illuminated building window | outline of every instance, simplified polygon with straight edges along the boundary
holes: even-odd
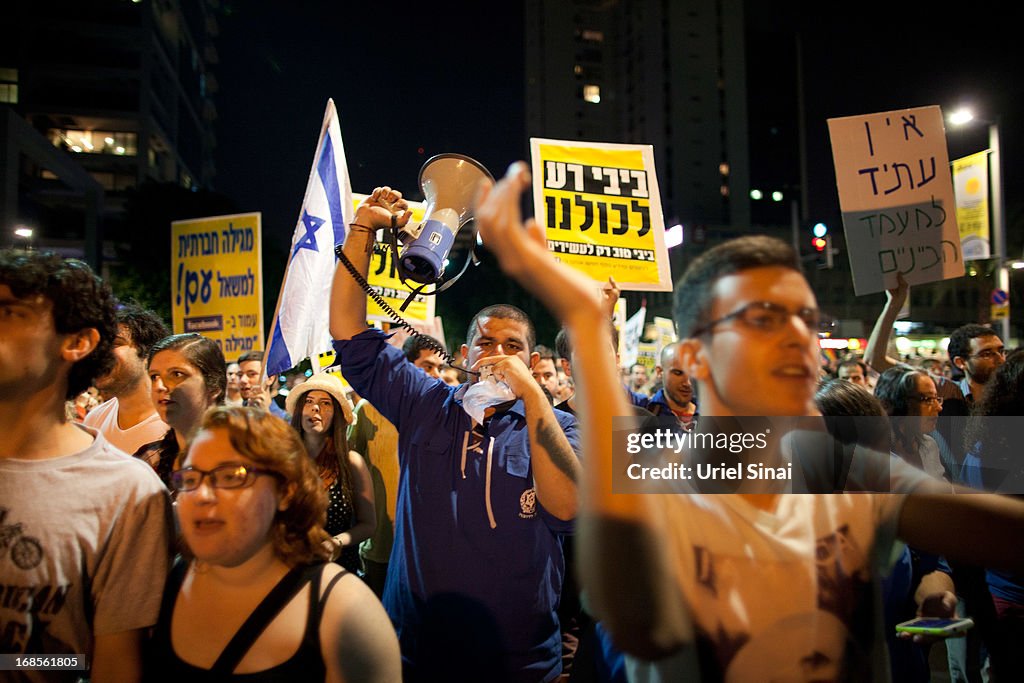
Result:
[[[18,70],[11,68],[0,68],[0,103],[18,104]]]
[[[719,170],[720,174],[724,176],[729,176],[730,168],[728,163],[723,162],[719,166]]]
[[[584,85],[583,90],[583,99],[588,102],[593,103],[598,103],[601,101],[600,90],[600,86],[591,84],[589,85]]]
[[[96,131],[91,131],[68,129],[49,129],[46,136],[54,146],[77,153],[104,154],[122,156],[134,156],[137,152],[137,134],[132,132]]]
[[[582,39],[593,42],[603,42],[604,38],[604,35],[602,31],[590,29],[585,29],[582,33]]]

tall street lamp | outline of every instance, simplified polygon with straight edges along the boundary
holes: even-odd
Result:
[[[998,121],[988,121],[976,118],[969,109],[962,108],[953,112],[947,119],[952,126],[962,126],[974,121],[988,124],[990,185],[992,196],[991,209],[994,255],[997,260],[996,287],[1009,294],[1010,279],[1007,264],[1007,257],[1001,158],[1000,153],[1000,138]],[[1005,344],[1010,342],[1010,322],[1008,314],[1000,320],[1000,332]]]

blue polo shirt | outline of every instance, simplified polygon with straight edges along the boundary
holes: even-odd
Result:
[[[400,476],[396,507],[395,532],[383,602],[399,636],[404,661],[416,678],[432,675],[424,661],[438,657],[431,646],[436,636],[434,618],[442,613],[446,639],[464,642],[464,650],[498,646],[505,676],[514,681],[552,681],[561,671],[561,637],[556,611],[564,577],[561,536],[572,532],[573,521],[562,521],[549,514],[536,499],[523,401],[475,426],[460,404],[466,385],[454,389],[410,364],[400,350],[386,343],[385,334],[371,329],[334,345],[344,376],[357,392],[378,409],[399,431]],[[556,410],[555,415],[577,455],[580,447],[575,417]],[[458,659],[460,651],[447,654]]]

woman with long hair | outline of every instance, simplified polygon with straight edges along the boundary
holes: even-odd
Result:
[[[152,383],[152,398],[159,417],[171,427],[161,439],[142,446],[134,455],[149,463],[168,487],[170,474],[175,467],[177,458],[184,452],[188,439],[198,427],[203,415],[210,406],[223,404],[227,380],[225,359],[219,346],[212,340],[195,333],[166,336],[151,347],[148,356],[149,375]]]
[[[292,388],[286,399],[286,411],[292,415],[291,425],[300,435],[309,456],[315,463],[328,498],[327,515],[325,529],[339,553],[337,561],[349,571],[358,572],[362,568],[357,546],[373,534],[376,524],[373,487],[369,470],[362,455],[349,449],[346,433],[348,425],[353,422],[353,409],[342,384],[335,376],[323,372]]]
[[[938,394],[934,380],[924,371],[897,366],[884,371],[876,384],[874,392],[889,417],[892,428],[891,452],[904,461],[936,478],[952,480],[941,458],[939,446],[930,433],[935,431],[943,400]]]
[[[378,600],[359,578],[326,561],[328,537],[322,527],[327,503],[323,487],[298,435],[282,420],[259,408],[219,407],[208,410],[180,468],[172,472],[171,481],[177,496],[176,510],[185,548],[167,583],[160,615],[146,654],[146,681],[221,681],[236,678],[248,681],[398,681],[402,677],[399,651],[394,629]]]

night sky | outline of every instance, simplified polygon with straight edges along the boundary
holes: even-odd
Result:
[[[221,64],[215,70],[222,89],[215,96],[219,115],[216,189],[235,199],[241,211],[262,210],[268,239],[279,231],[287,245],[298,215],[328,97],[336,102],[354,192],[368,192],[378,185],[391,185],[418,199],[417,175],[424,161],[437,153],[456,152],[475,157],[496,174],[528,152],[523,115],[523,65],[522,14],[516,3],[475,4],[474,10],[458,11],[448,3],[419,3],[415,12],[402,12],[403,3],[281,2],[246,0],[231,3],[230,15],[219,18],[221,33],[217,41]]]
[[[498,176],[512,160],[529,157],[524,119],[524,75],[523,14],[518,2],[458,3],[372,3],[250,0],[229,0],[222,4],[216,73],[219,82],[215,189],[234,199],[240,211],[263,211],[265,240],[286,249],[300,207],[327,99],[332,96],[337,104],[354,192],[369,192],[375,185],[390,184],[418,200],[417,174],[424,160],[440,152],[460,152],[477,158]],[[973,103],[977,117],[1000,117],[1008,227],[1020,222],[1024,156],[1019,121],[1024,98],[1016,72],[1020,59],[1017,17],[985,11],[988,3],[974,3],[947,14],[930,4],[888,3],[748,2],[748,105],[753,179],[772,174],[797,183],[797,150],[793,142],[795,103],[794,31],[799,29],[803,47],[811,214],[840,220],[826,118],[937,104],[946,111],[961,103]],[[968,130],[946,130],[951,160],[987,147],[984,125]],[[1020,252],[1022,239],[1010,229],[1010,255]],[[763,132],[774,127],[783,132],[774,137]],[[276,291],[277,283],[267,281],[267,291]]]

